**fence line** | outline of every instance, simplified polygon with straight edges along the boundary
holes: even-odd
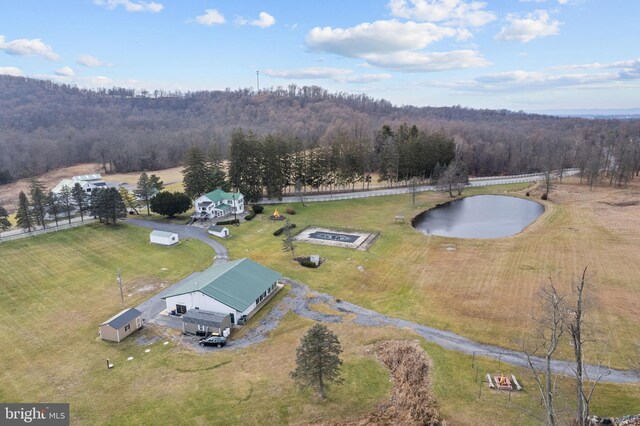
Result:
[[[57,226],[51,226],[44,229],[37,229],[30,232],[24,231],[4,236],[0,233],[0,243],[5,242],[12,241],[44,234],[60,231],[77,227],[85,224],[94,222],[97,219],[88,218],[83,221],[75,221],[71,223],[61,224]]]

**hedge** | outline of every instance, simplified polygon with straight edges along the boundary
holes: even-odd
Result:
[[[239,219],[230,219],[232,220],[228,220],[216,222],[216,225],[224,225],[239,224]]]

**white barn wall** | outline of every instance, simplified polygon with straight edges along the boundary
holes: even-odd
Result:
[[[227,314],[233,314],[237,317],[238,313],[235,309],[228,306],[199,292],[194,292],[166,298],[166,305],[168,310],[172,310],[176,309],[176,304],[178,304],[186,306],[188,310],[197,308],[213,312]]]

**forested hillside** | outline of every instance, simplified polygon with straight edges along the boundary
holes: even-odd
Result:
[[[188,147],[193,145],[226,158],[232,130],[240,127],[261,137],[271,135],[300,144],[306,148],[329,146],[338,140],[352,139],[372,156],[366,167],[377,170],[381,163],[381,136],[385,135],[384,125],[397,130],[403,122],[416,127],[426,134],[444,133],[455,142],[457,155],[466,165],[471,175],[488,175],[532,172],[545,169],[553,162],[553,166],[583,166],[597,157],[611,154],[617,148],[631,158],[640,137],[639,121],[592,120],[546,116],[495,110],[476,110],[459,107],[433,108],[397,107],[384,100],[344,93],[329,93],[320,87],[289,87],[254,92],[248,89],[181,93],[141,92],[121,88],[87,90],[46,81],[19,77],[0,76],[0,183],[81,162],[96,161],[102,164],[106,172],[124,172],[156,169],[179,165]]]

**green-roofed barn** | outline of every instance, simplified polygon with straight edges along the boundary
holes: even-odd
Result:
[[[237,324],[239,319],[248,319],[263,306],[277,288],[277,283],[282,275],[249,259],[245,258],[223,264],[217,265],[186,281],[181,285],[163,297],[166,302],[166,306],[169,311],[174,311],[178,314],[185,314],[192,309],[198,309],[211,312],[229,314],[233,324]]]

